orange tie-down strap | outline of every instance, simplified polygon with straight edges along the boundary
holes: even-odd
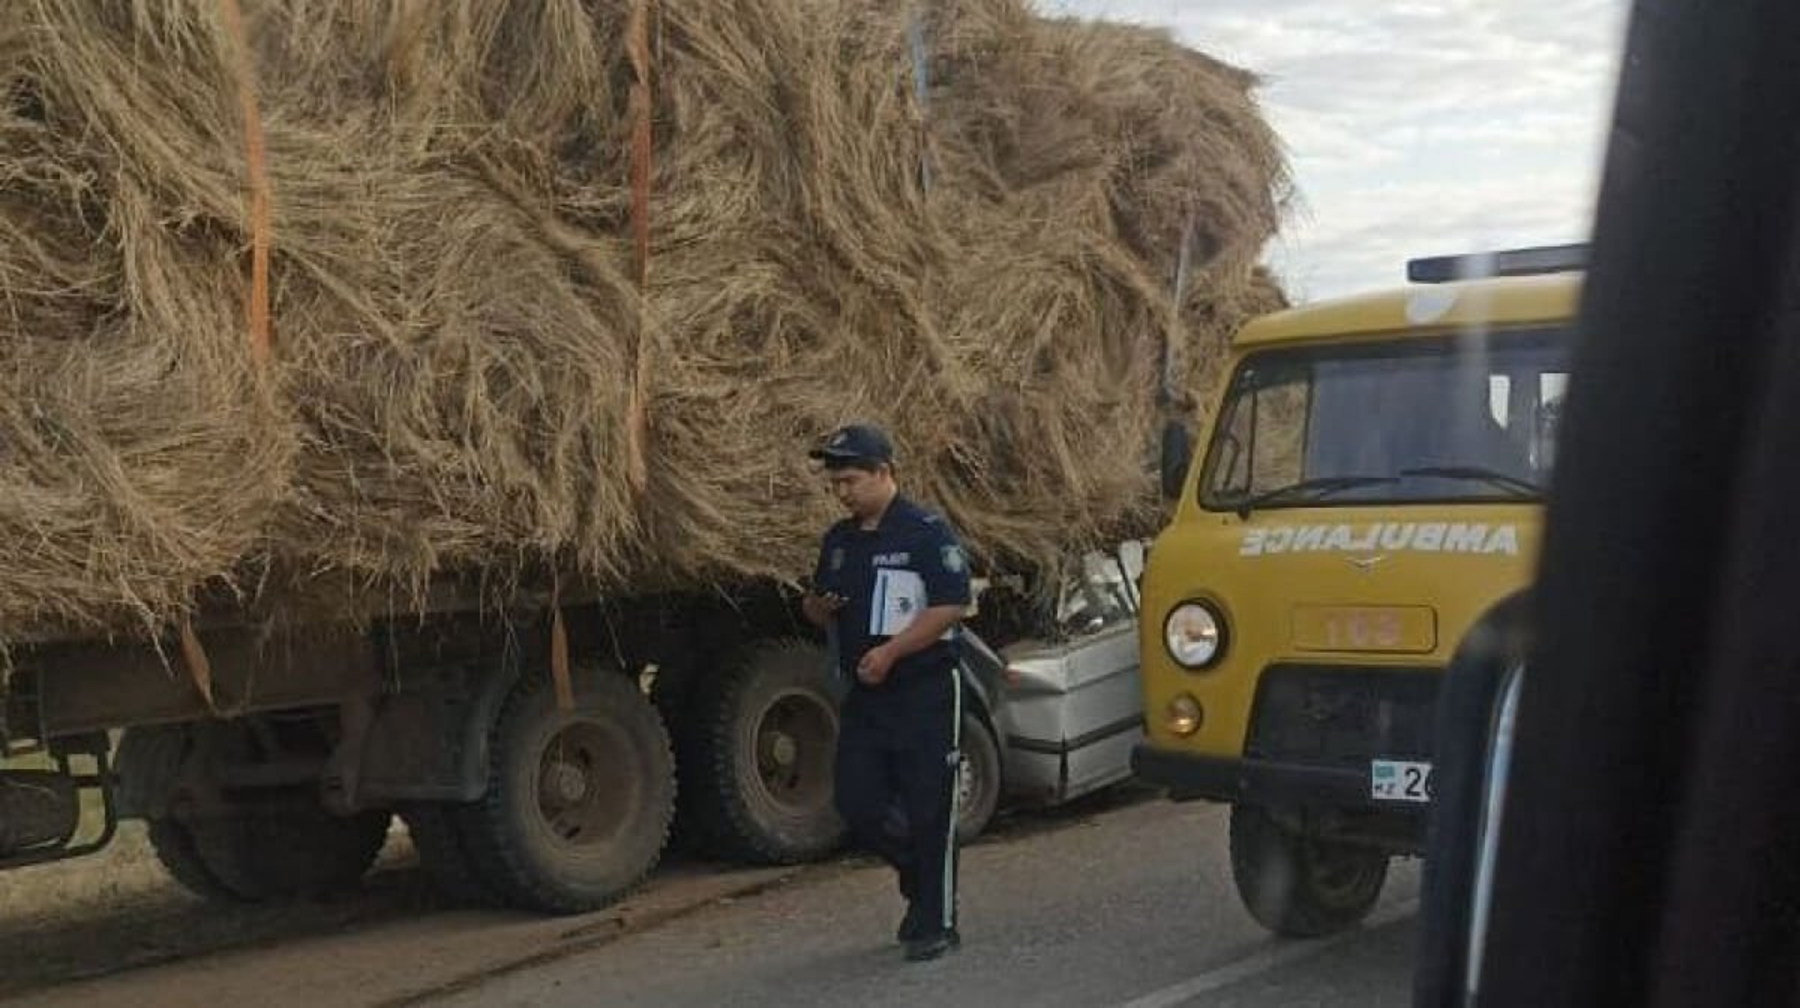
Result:
[[[218,714],[214,693],[210,661],[194,629],[190,618],[183,617],[179,624],[179,643],[182,657],[190,678],[210,713]]]
[[[627,474],[633,489],[641,494],[647,486],[648,388],[650,377],[650,351],[647,314],[643,309],[643,298],[647,296],[650,249],[650,213],[649,202],[652,168],[652,113],[650,51],[649,40],[650,0],[634,0],[627,29],[627,54],[633,73],[628,109],[632,126],[630,160],[631,220],[635,252],[635,277],[640,295],[637,330],[633,344],[632,380],[627,417]]]
[[[248,213],[251,244],[250,285],[246,308],[250,354],[259,371],[267,365],[271,353],[269,283],[271,232],[270,196],[266,170],[265,143],[247,33],[238,0],[219,0],[220,23],[232,48],[232,63],[236,74],[243,115]],[[183,616],[177,627],[181,655],[189,676],[210,712],[217,713],[210,660],[189,618]]]
[[[249,41],[238,0],[218,0],[222,25],[233,47],[233,65],[237,76],[244,123],[245,161],[251,250],[250,290],[247,303],[248,335],[252,359],[260,366],[267,364],[271,350],[269,288],[271,229],[270,193],[266,171],[265,144]]]
[[[570,654],[568,637],[560,602],[560,588],[555,586],[552,593],[552,619],[550,631],[550,666],[555,700],[559,711],[565,713],[573,712],[575,705],[572,684]]]

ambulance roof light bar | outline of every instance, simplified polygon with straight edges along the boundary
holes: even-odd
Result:
[[[1407,262],[1407,279],[1414,283],[1441,283],[1473,278],[1539,275],[1583,270],[1587,265],[1590,250],[1587,242],[1562,245],[1533,247],[1492,252],[1419,258]]]

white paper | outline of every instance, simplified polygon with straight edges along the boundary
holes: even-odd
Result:
[[[923,578],[911,569],[877,569],[869,623],[871,636],[882,637],[895,636],[908,628],[928,603]]]

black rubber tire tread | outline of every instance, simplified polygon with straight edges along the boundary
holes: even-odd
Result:
[[[304,800],[251,803],[219,815],[195,819],[186,823],[201,862],[222,885],[246,902],[275,902],[326,895],[354,888],[372,866],[386,840],[391,814],[385,811],[366,811],[347,817],[334,816],[321,807]]]
[[[794,637],[751,642],[733,652],[718,674],[701,683],[686,738],[689,746],[683,765],[691,768],[683,782],[684,819],[694,827],[694,840],[704,853],[724,860],[763,865],[787,865],[819,860],[842,848],[847,833],[828,792],[816,816],[802,822],[776,823],[759,814],[746,795],[746,773],[754,775],[754,768],[739,767],[740,737],[748,711],[761,711],[762,699],[774,690],[796,686],[811,690],[836,714],[837,704],[831,693],[826,653],[819,644]]]
[[[209,902],[224,903],[248,903],[244,897],[223,883],[207,866],[201,857],[194,837],[184,824],[174,818],[156,818],[146,820],[148,839],[157,858],[169,875],[193,894]]]
[[[962,716],[960,735],[960,748],[964,759],[969,761],[976,775],[975,797],[966,806],[958,808],[958,842],[966,844],[977,838],[986,830],[997,810],[1001,796],[1003,767],[997,743],[991,730],[976,714],[965,710]]]
[[[557,710],[548,675],[534,672],[515,685],[489,735],[489,778],[482,800],[451,808],[465,849],[488,887],[508,906],[550,914],[586,913],[609,905],[641,883],[656,866],[666,846],[674,812],[676,788],[675,765],[668,734],[656,710],[631,677],[609,670],[582,677],[575,718],[610,719],[635,737],[645,761],[640,778],[644,796],[624,841],[613,846],[613,859],[581,880],[533,847],[529,814],[535,814],[537,752],[520,755],[534,733],[559,731],[564,718]],[[514,761],[529,758],[527,783],[521,779]],[[529,797],[519,792],[524,786],[532,788]]]
[[[667,727],[676,759],[677,779],[683,785],[678,789],[676,813],[672,824],[668,850],[697,855],[705,846],[703,825],[698,821],[691,783],[703,775],[707,757],[706,747],[699,742],[699,698],[706,671],[717,663],[709,652],[700,649],[705,645],[697,645],[678,659],[680,663],[660,670],[651,693],[651,699]]]
[[[1388,856],[1378,851],[1305,838],[1276,822],[1264,809],[1255,806],[1233,805],[1230,823],[1230,852],[1233,877],[1244,906],[1261,925],[1279,936],[1295,938],[1317,938],[1343,931],[1365,918],[1375,905],[1387,876]],[[1331,846],[1338,855],[1366,860],[1367,875],[1348,899],[1330,901],[1315,885],[1303,863],[1309,846]]]
[[[134,726],[123,731],[113,759],[113,767],[117,783],[116,796],[120,816],[126,818],[141,817],[146,820],[166,818],[168,793],[180,773],[190,745],[190,729],[186,724],[171,724]]]
[[[419,858],[421,868],[437,893],[447,902],[458,906],[487,907],[501,902],[468,848],[459,825],[461,803],[416,802],[403,805],[399,813],[405,824]]]

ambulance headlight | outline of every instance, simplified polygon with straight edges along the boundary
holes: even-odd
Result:
[[[1187,669],[1200,670],[1214,665],[1223,653],[1226,637],[1223,618],[1210,606],[1204,602],[1190,601],[1177,606],[1167,616],[1164,626],[1165,643],[1168,654],[1176,663]]]

